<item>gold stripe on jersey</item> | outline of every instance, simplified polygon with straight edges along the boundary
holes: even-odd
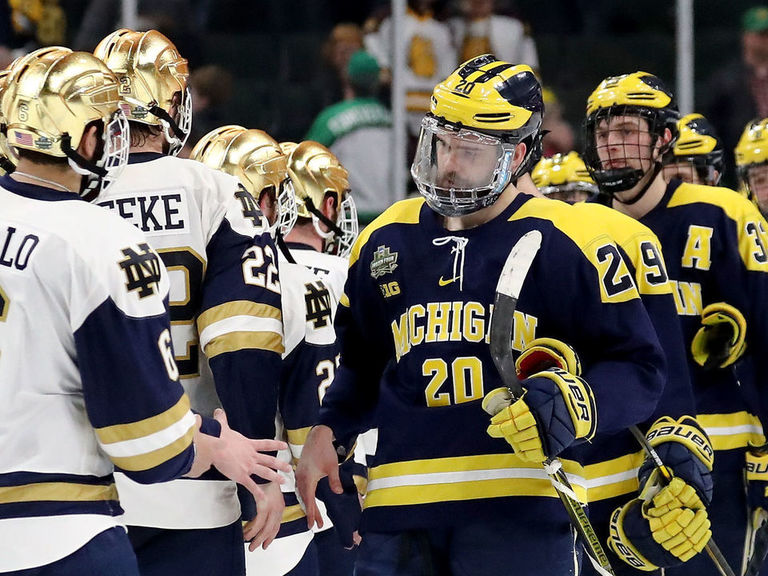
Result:
[[[186,416],[190,409],[190,401],[187,395],[183,394],[175,405],[158,415],[131,423],[121,424],[95,429],[99,441],[108,448],[109,444],[142,438],[159,432],[179,422]]]
[[[524,203],[508,220],[515,221],[530,218],[548,221],[574,242],[596,270],[600,287],[601,299],[604,303],[618,303],[640,298],[637,289],[623,259],[619,257],[618,251],[612,238],[591,219],[577,219],[572,206],[562,202],[554,202],[545,198],[533,198]],[[605,282],[612,282],[627,278],[626,287],[614,294],[608,294]],[[612,245],[618,261],[607,257],[601,261],[597,253],[600,248]],[[596,234],[595,229],[602,231]]]
[[[286,429],[288,443],[292,445],[301,446],[305,444],[307,438],[312,427],[310,426],[305,428],[295,429]]]
[[[755,445],[761,445],[765,443],[765,438],[762,426],[758,417],[745,411],[735,413],[717,414],[698,414],[696,418],[709,436],[714,450],[728,450],[747,447],[751,443]]]
[[[163,447],[153,451],[133,456],[119,457],[110,456],[111,461],[119,468],[126,471],[140,471],[150,469],[170,460],[184,451],[191,445],[195,431],[194,425],[188,430],[186,434],[175,441]]]
[[[458,501],[511,496],[539,496],[557,498],[557,494],[545,472],[538,464],[524,461],[512,454],[494,454],[421,460],[386,464],[370,468],[366,499],[363,507],[410,505],[450,501]],[[583,501],[587,500],[583,479],[572,475],[581,469],[578,463],[568,460],[561,460],[564,469],[568,474],[577,497]]]
[[[288,506],[287,505],[284,509],[281,520],[281,523],[286,523],[297,520],[306,516],[304,511],[299,504]]]
[[[240,316],[248,316],[256,318],[282,320],[282,315],[279,309],[270,305],[248,301],[231,301],[211,308],[200,314],[197,320],[198,332],[202,334],[206,328],[217,322],[230,318]]]
[[[667,274],[660,242],[657,237],[650,229],[633,218],[618,211],[600,204],[581,202],[573,206],[576,211],[586,213],[581,215],[592,219],[596,226],[601,226],[608,232],[616,244],[620,246],[627,256],[635,269],[635,282],[640,295],[672,294],[672,285]]]
[[[205,347],[204,353],[209,359],[223,353],[232,352],[247,349],[257,349],[275,352],[281,355],[285,352],[282,335],[274,332],[263,332],[239,331],[237,332],[231,332],[211,339]]]
[[[768,224],[755,206],[748,200],[735,191],[725,188],[716,188],[708,186],[683,183],[674,192],[668,204],[669,208],[699,203],[717,206],[723,210],[729,218],[735,222],[737,226],[739,250],[740,255],[747,269],[753,271],[768,272]]]
[[[413,198],[400,201],[390,207],[378,217],[370,224],[365,227],[358,237],[351,251],[349,262],[350,267],[358,260],[361,250],[375,231],[386,226],[393,224],[418,224],[421,209],[424,202],[424,198]],[[342,303],[344,300],[344,296],[342,296]]]
[[[0,487],[0,504],[47,501],[60,502],[77,502],[118,500],[118,495],[115,484],[105,485],[96,485],[60,482],[45,482],[18,486]]]

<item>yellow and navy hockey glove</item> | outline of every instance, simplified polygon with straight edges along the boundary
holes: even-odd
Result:
[[[742,313],[734,307],[723,302],[707,305],[702,312],[701,326],[695,335],[691,345],[691,352],[696,363],[706,369],[725,368],[736,362],[746,349],[746,321]]]
[[[749,450],[746,454],[746,472],[748,505],[750,516],[749,520],[751,524],[750,538],[747,544],[748,549],[746,553],[747,557],[751,557],[754,549],[754,542],[755,532],[768,518],[768,452]]]
[[[648,571],[678,565],[689,560],[702,551],[711,537],[711,525],[705,506],[695,489],[680,478],[673,478],[669,484],[660,489],[657,481],[649,482],[645,494],[616,509],[611,516],[608,546],[626,563],[639,570]],[[659,480],[660,471],[654,471],[655,480]]]
[[[581,363],[574,349],[567,344],[557,339],[542,337],[531,341],[516,361],[515,366],[518,377],[523,380],[537,373],[550,368],[559,368],[577,376],[581,376]]]
[[[710,439],[696,419],[690,416],[683,416],[676,420],[666,416],[658,419],[650,428],[646,436],[649,443],[656,451],[666,469],[674,476],[680,478],[696,489],[703,503],[707,506],[711,503],[713,487],[712,473],[714,453]],[[644,490],[649,479],[656,468],[656,462],[648,456],[639,470],[640,492]]]
[[[594,436],[597,424],[597,414],[592,390],[583,379],[559,368],[553,368],[537,373],[522,381],[524,396],[494,415],[486,432],[493,438],[505,438],[519,457],[527,461],[540,462],[555,456],[579,439],[589,440]],[[488,393],[483,401],[484,408],[497,402],[500,396],[510,394],[506,388],[498,388]]]

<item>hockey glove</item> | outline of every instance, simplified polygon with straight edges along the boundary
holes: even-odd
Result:
[[[744,352],[746,348],[746,321],[742,313],[734,307],[723,302],[707,305],[702,312],[701,326],[695,335],[691,345],[691,351],[695,362],[706,369],[724,368],[733,364]]]
[[[558,368],[553,368],[535,374],[522,382],[525,391],[522,397],[493,416],[487,431],[491,437],[505,439],[521,459],[534,462],[542,462],[551,457],[555,457],[577,439],[592,439],[598,422],[593,394],[588,384],[582,379]],[[490,391],[483,400],[484,407],[493,403],[500,394],[508,394],[506,387]]]
[[[711,537],[710,523],[705,506],[695,489],[680,478],[673,478],[669,484],[659,489],[659,472],[655,470],[643,496],[616,509],[611,516],[608,546],[625,562],[638,570],[649,571],[677,565],[687,561],[703,550]]]
[[[746,553],[751,557],[754,544],[754,534],[764,521],[768,521],[768,453],[763,452],[747,451],[746,456],[746,468],[747,494],[751,527],[750,533],[751,537],[747,544],[750,549]]]
[[[651,427],[646,436],[650,444],[656,451],[667,470],[674,476],[680,478],[696,489],[705,506],[710,504],[712,496],[713,482],[711,474],[713,465],[714,453],[709,437],[694,417],[683,416],[677,420],[665,416],[658,419]],[[640,491],[642,492],[656,467],[655,461],[648,456],[639,471]]]
[[[534,374],[553,367],[559,368],[576,376],[581,376],[581,364],[575,350],[562,341],[550,338],[537,338],[532,340],[516,361],[515,366],[518,377],[522,380],[527,378]]]

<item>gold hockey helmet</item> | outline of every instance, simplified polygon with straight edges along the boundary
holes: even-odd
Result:
[[[68,158],[70,167],[84,177],[80,195],[90,198],[117,178],[126,163],[129,149],[129,129],[124,115],[119,107],[118,80],[101,60],[86,52],[76,52],[60,47],[45,47],[18,59],[11,67],[3,94],[0,110],[6,124],[8,142],[10,146],[52,156]],[[89,161],[76,152],[87,126],[95,122],[101,122],[103,144],[100,157]]]
[[[295,146],[288,159],[288,171],[296,197],[298,216],[312,220],[315,230],[325,241],[325,249],[340,256],[347,257],[358,234],[358,226],[357,211],[349,189],[348,173],[333,153],[323,145],[313,141],[304,141]],[[336,198],[337,217],[334,223],[322,213],[322,206],[327,194]],[[321,222],[327,229],[320,226]]]
[[[275,221],[270,223],[270,232],[274,233],[278,227],[282,235],[288,234],[295,224],[297,216],[296,200],[288,177],[287,166],[287,158],[276,141],[263,131],[234,125],[219,127],[206,135],[196,144],[190,157],[215,169],[220,170],[237,177],[246,189],[258,202],[264,193],[268,193],[273,189],[277,204],[277,208]]]
[[[191,97],[188,88],[189,73],[187,60],[181,57],[176,47],[166,36],[155,30],[139,32],[128,29],[119,29],[103,39],[93,53],[105,62],[118,78],[120,83],[121,105],[129,121],[160,127],[169,145],[169,153],[175,155],[182,149],[190,132],[192,117]]]

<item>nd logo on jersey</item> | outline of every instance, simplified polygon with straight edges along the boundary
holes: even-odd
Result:
[[[142,298],[153,295],[160,279],[160,273],[159,258],[149,247],[147,243],[142,243],[138,245],[138,252],[132,248],[125,248],[120,251],[126,256],[126,259],[118,263],[125,274],[127,279],[126,286],[129,291],[138,291],[139,298]]]

